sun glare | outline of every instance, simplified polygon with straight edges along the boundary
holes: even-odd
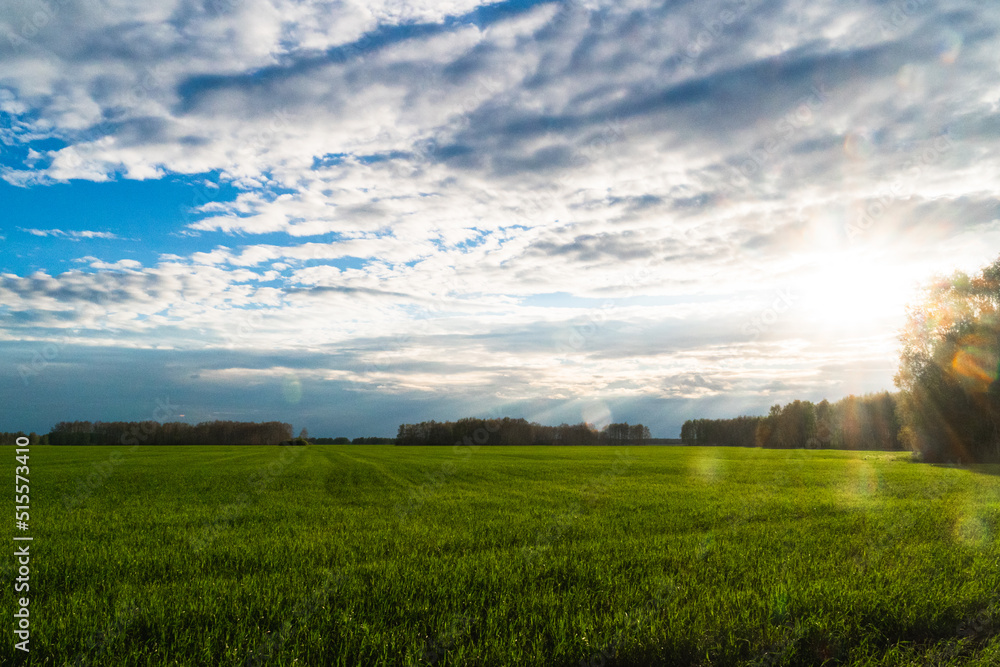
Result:
[[[839,329],[853,329],[866,328],[876,322],[889,321],[902,323],[906,305],[916,297],[916,283],[903,267],[884,261],[876,261],[848,253],[829,253],[816,258],[815,267],[804,277],[799,293],[804,305],[803,312],[811,319]]]

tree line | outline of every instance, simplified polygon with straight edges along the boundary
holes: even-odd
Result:
[[[794,400],[784,406],[774,405],[766,416],[745,416],[729,419],[699,419],[686,421],[681,428],[681,439],[685,444],[777,448],[818,448],[864,450],[899,450],[905,447],[900,438],[901,422],[898,395],[882,392],[859,397],[852,395],[833,403],[824,400],[816,404],[809,401]]]
[[[128,422],[75,421],[58,423],[47,436],[48,444],[57,445],[254,445],[306,444],[293,441],[293,430],[291,424],[274,421],[258,423],[251,422],[216,421],[193,424],[170,422],[162,423],[154,421]]]
[[[546,426],[520,418],[505,418],[499,419],[464,418],[453,422],[428,421],[412,424],[400,424],[395,442],[402,446],[426,445],[437,446],[449,446],[457,443],[496,446],[521,445],[583,446],[594,445],[646,445],[650,439],[650,430],[642,424],[615,423],[598,430],[586,422],[573,425],[564,423],[557,426]]]
[[[458,442],[495,445],[648,445],[651,439],[650,430],[642,424],[612,423],[599,430],[586,423],[572,425],[546,426],[520,418],[506,418],[494,420],[467,418],[452,422],[427,421],[416,424],[401,424],[397,437],[309,438],[305,428],[294,438],[291,424],[273,421],[260,423],[254,422],[215,421],[193,425],[181,422],[141,421],[137,422],[68,421],[58,422],[48,434],[0,433],[0,444],[14,445],[18,437],[28,437],[30,444],[75,445],[269,445],[344,444],[452,445]]]
[[[42,444],[49,444],[47,435],[40,435],[34,432],[25,434],[22,430],[17,432],[0,432],[0,446],[15,446],[19,438],[28,438],[29,442],[28,446],[32,446]]]

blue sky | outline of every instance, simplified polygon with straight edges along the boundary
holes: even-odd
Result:
[[[547,423],[631,421],[669,438],[690,417],[764,413],[774,403],[891,389],[904,308],[931,275],[981,266],[1000,255],[1000,81],[1000,7],[972,0],[851,1],[549,2],[406,1],[342,2],[276,0],[55,3],[47,8],[22,0],[0,16],[0,408],[0,430],[46,430],[62,419],[146,419],[165,411],[175,419],[281,419],[318,435],[393,435],[400,421],[510,415]]]

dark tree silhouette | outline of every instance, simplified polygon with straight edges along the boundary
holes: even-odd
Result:
[[[851,395],[835,403],[824,400],[817,404],[796,400],[784,406],[774,404],[766,416],[744,416],[731,419],[698,419],[685,422],[681,430],[682,443],[691,445],[750,446],[773,448],[825,448],[871,450],[898,450],[903,448],[898,436],[900,425],[896,398],[887,392],[859,397]]]
[[[406,446],[415,445],[481,445],[496,446],[519,445],[640,445],[645,444],[652,438],[649,429],[642,424],[630,425],[626,423],[609,424],[600,432],[588,424],[546,426],[519,418],[506,418],[491,420],[475,418],[461,419],[455,422],[422,422],[415,424],[400,424],[395,444]]]
[[[279,422],[266,422],[262,423],[223,421],[204,422],[194,425],[181,422],[160,423],[155,421],[133,422],[103,422],[76,421],[72,422],[59,422],[48,435],[50,443],[56,445],[272,445],[291,440],[293,431],[290,424]]]
[[[895,381],[901,391],[902,439],[925,460],[971,462],[1000,461],[1000,383],[997,378],[1000,361],[1000,263],[999,259],[971,277],[961,272],[933,281],[925,290],[922,302],[908,308],[907,325],[899,337],[903,346],[900,365]]]

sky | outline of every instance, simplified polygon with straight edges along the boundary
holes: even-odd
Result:
[[[1000,255],[1000,4],[983,0],[830,1],[766,0],[511,2],[483,4],[473,0],[164,0],[160,2],[5,0],[0,27],[0,430],[46,431],[61,420],[281,420],[320,436],[392,436],[403,422],[512,415],[547,424],[642,422],[658,437],[676,437],[685,419],[765,413],[770,405],[892,389],[905,310],[932,275],[975,270]]]

